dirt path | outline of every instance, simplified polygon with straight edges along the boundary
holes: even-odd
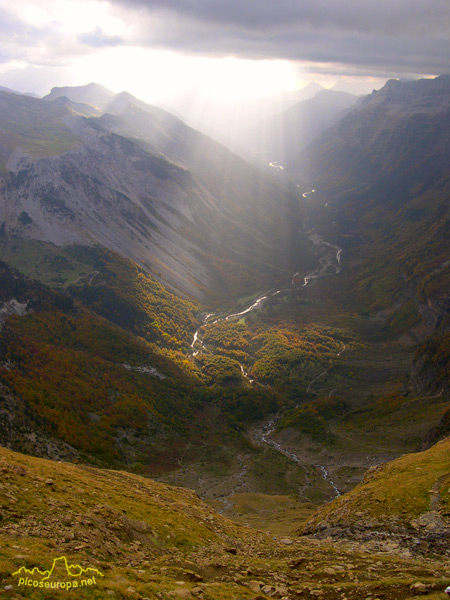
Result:
[[[88,285],[91,285],[94,278],[101,272],[97,270],[81,276],[76,279],[77,280],[72,281],[72,284],[76,283],[84,279],[85,278],[91,278],[87,281]]]
[[[449,479],[450,473],[446,473],[446,474],[440,477],[433,485],[430,492],[431,493],[430,502],[430,510],[433,511],[440,512],[442,505],[442,500],[440,494],[440,488],[446,479]]]

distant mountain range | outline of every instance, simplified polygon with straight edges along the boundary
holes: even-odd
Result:
[[[404,189],[404,184],[413,186],[424,179],[437,181],[449,166],[445,156],[445,150],[449,135],[450,87],[450,76],[442,76],[435,79],[425,79],[412,82],[388,81],[382,89],[359,99],[353,109],[333,127],[327,131],[306,150],[297,156],[291,155],[289,165],[292,170],[307,175],[314,181],[319,181],[324,191],[334,193],[346,188],[364,185],[384,186],[394,184]]]
[[[30,97],[39,98],[39,96],[33,93],[23,93],[4,86],[0,86],[0,91],[2,91],[16,94],[21,95],[29,96]]]

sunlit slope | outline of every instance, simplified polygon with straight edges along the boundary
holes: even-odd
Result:
[[[131,594],[126,589],[132,584],[143,595],[155,598],[158,591],[168,592],[181,587],[176,581],[187,579],[183,587],[191,588],[204,579],[198,564],[180,562],[192,552],[203,552],[205,563],[208,555],[214,555],[216,561],[222,553],[226,558],[225,548],[245,543],[248,548],[261,544],[262,550],[266,545],[262,535],[234,524],[216,513],[191,491],[175,488],[121,471],[105,471],[29,457],[0,448],[2,523],[0,529],[1,545],[1,582],[13,584],[20,597],[41,598],[40,591],[17,589],[18,579],[11,576],[22,567],[31,568],[42,565],[49,569],[56,557],[67,556],[68,563],[99,570],[102,574],[93,593],[95,597],[105,597],[108,589],[118,594]],[[228,584],[230,596],[219,595],[210,597],[231,597],[237,584]],[[12,495],[16,498],[13,506],[9,501]],[[170,558],[170,565],[163,557]],[[20,559],[17,549],[20,544]]]
[[[198,499],[192,491],[168,486],[121,471],[107,471],[28,457],[0,448],[0,469],[2,476],[0,495],[2,518],[0,525],[0,583],[16,598],[47,599],[50,591],[20,584],[20,577],[42,579],[37,569],[44,574],[54,568],[49,580],[75,581],[77,573],[91,577],[96,572],[100,573],[86,590],[74,589],[50,590],[52,597],[79,598],[81,594],[100,599],[114,596],[133,599],[146,598],[153,600],[202,597],[206,600],[249,600],[275,598],[321,597],[332,600],[341,597],[343,588],[347,598],[382,596],[388,600],[409,599],[415,596],[417,587],[434,599],[446,587],[447,564],[436,557],[425,561],[419,555],[414,557],[403,549],[369,552],[362,546],[283,537],[277,538],[237,524],[223,517]]]
[[[100,117],[83,118],[85,102],[97,100],[105,91],[87,86],[89,93],[75,94],[74,99],[37,100],[5,93],[5,109],[2,115],[5,132],[16,123],[19,103],[26,103],[26,118],[20,117],[21,135],[39,145],[55,137],[59,145],[56,151],[37,154],[5,133],[9,153],[16,152],[3,181],[3,201],[0,211],[3,238],[17,237],[51,242],[60,246],[76,243],[91,245],[96,242],[135,261],[182,293],[215,300],[269,287],[290,279],[292,273],[311,262],[302,233],[303,215],[298,198],[292,196],[279,182],[246,163],[219,144],[186,126],[182,121],[163,110],[148,106],[125,93],[114,96],[105,109],[113,111]],[[78,141],[77,145],[61,146],[60,141]],[[79,107],[78,117],[71,107]],[[91,106],[91,114],[98,110]]]
[[[90,119],[90,125],[103,131],[115,133],[131,138],[148,150],[157,149],[167,159],[189,171],[201,185],[207,206],[191,204],[192,216],[196,227],[189,223],[185,226],[185,233],[191,241],[200,247],[204,259],[215,272],[217,286],[222,278],[233,285],[230,279],[236,260],[241,260],[241,270],[247,270],[248,277],[253,278],[252,270],[267,271],[278,276],[284,271],[309,264],[304,235],[302,234],[304,214],[299,198],[292,197],[276,180],[271,178],[262,170],[250,165],[217,142],[187,126],[178,118],[160,109],[146,105],[127,95],[121,95],[112,111],[95,120]]]
[[[427,450],[419,453],[405,455],[393,461],[375,468],[368,472],[363,482],[347,494],[320,508],[318,512],[305,526],[304,531],[308,533],[318,533],[326,535],[327,529],[333,534],[351,537],[359,532],[379,531],[380,537],[385,530],[405,536],[422,537],[448,549],[447,539],[450,528],[450,497],[449,493],[450,475],[450,438],[446,438]]]
[[[34,423],[40,435],[58,441],[60,449],[66,444],[71,445],[61,456],[83,453],[87,460],[110,464],[145,462],[167,444],[167,437],[183,431],[199,403],[190,396],[199,380],[177,354],[177,349],[189,347],[190,329],[194,326],[193,305],[172,295],[139,269],[127,271],[127,263],[119,263],[118,267],[129,277],[127,290],[135,288],[133,297],[121,296],[99,281],[95,298],[97,313],[103,313],[118,321],[123,328],[87,310],[69,296],[52,292],[46,287],[24,277],[0,262],[0,275],[2,282],[1,304],[0,373],[3,422],[1,430],[2,441],[15,448],[46,455],[45,444],[35,444],[28,434]],[[82,277],[78,284],[78,290],[82,295],[84,284]]]
[[[2,290],[0,294],[0,411],[1,415],[0,442],[14,449],[44,456],[71,458],[79,456],[94,464],[125,466],[132,470],[157,472],[161,469],[177,469],[186,446],[201,447],[243,443],[243,433],[249,424],[277,410],[281,403],[277,394],[263,387],[251,387],[242,375],[237,362],[233,362],[233,369],[224,361],[216,360],[214,373],[192,360],[190,346],[197,320],[198,306],[173,294],[135,264],[100,249],[73,248],[64,254],[54,255],[48,247],[32,245],[43,259],[35,268],[59,264],[65,276],[74,278],[66,293],[57,293],[0,263]]]

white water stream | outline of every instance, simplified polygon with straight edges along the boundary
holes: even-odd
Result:
[[[275,430],[276,426],[282,415],[277,415],[260,429],[256,430],[254,434],[257,440],[273,448],[300,466],[304,466],[304,465],[298,456],[293,452],[284,448],[276,441],[269,437]],[[322,477],[332,488],[337,498],[341,493],[337,486],[330,476],[325,466],[320,464],[311,465],[318,469]]]
[[[200,334],[201,328],[208,323],[215,324],[233,319],[239,318],[261,307],[264,301],[271,297],[281,293],[281,290],[269,290],[252,302],[252,304],[247,308],[241,311],[219,316],[213,320],[209,320],[216,315],[209,313],[203,318],[203,321],[199,328],[195,331],[192,343],[191,342],[192,354],[193,357],[197,356],[201,350],[205,350],[205,347],[201,339]],[[241,364],[241,371],[247,378],[247,375]]]

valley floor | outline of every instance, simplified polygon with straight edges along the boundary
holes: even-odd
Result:
[[[328,282],[316,281],[307,289],[284,291],[268,300],[244,320],[240,320],[241,327],[248,326],[249,330],[265,327],[284,329],[287,322],[290,336],[302,326],[308,331],[328,327],[351,341],[337,341],[325,367],[318,366],[302,383],[304,393],[299,406],[310,405],[319,411],[322,403],[341,401],[346,403],[345,412],[330,415],[318,435],[295,419],[299,408],[286,407],[250,427],[245,435],[250,445],[228,441],[201,440],[186,444],[176,467],[156,476],[162,481],[195,489],[200,496],[231,517],[241,519],[241,496],[246,497],[247,515],[254,509],[257,515],[268,494],[282,495],[284,503],[293,503],[294,512],[308,512],[307,507],[317,505],[351,489],[360,481],[368,469],[406,453],[420,450],[428,432],[439,423],[448,407],[448,401],[443,396],[419,396],[411,388],[409,377],[415,346],[401,337],[388,340],[378,340],[376,334],[384,320],[378,315],[360,314],[337,308],[335,302],[325,301]],[[284,415],[292,415],[293,426],[284,424]],[[221,353],[220,347],[211,350]],[[257,378],[255,385],[261,385]]]

